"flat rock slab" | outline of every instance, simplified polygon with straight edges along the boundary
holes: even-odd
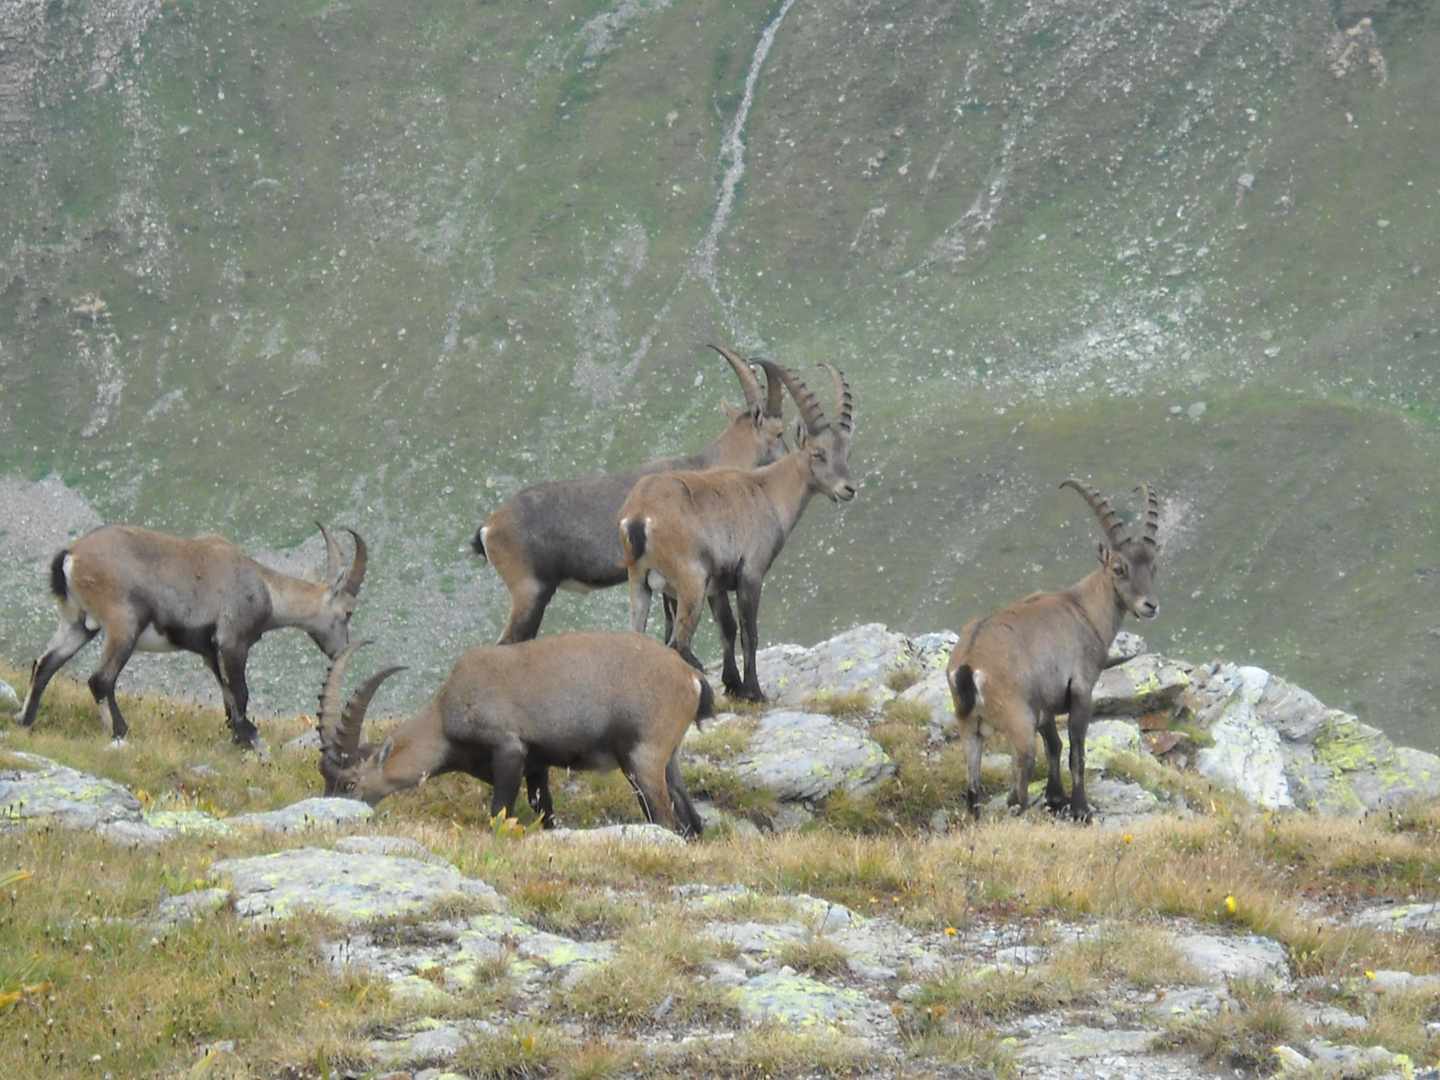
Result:
[[[890,673],[914,664],[912,645],[906,637],[879,624],[867,624],[852,629],[809,648],[792,645],[779,645],[760,651],[757,656],[757,667],[762,690],[775,704],[795,706],[818,694],[868,693],[876,704],[895,696],[886,684]]]
[[[256,827],[278,832],[298,832],[318,828],[342,826],[369,821],[374,817],[374,810],[364,802],[337,798],[311,797],[274,811],[243,814],[231,819],[236,825]]]
[[[504,902],[488,884],[463,877],[452,866],[398,856],[348,853],[316,848],[302,848],[263,856],[223,860],[213,865],[210,873],[217,881],[228,881],[237,914],[266,920],[287,918],[305,909],[352,925],[423,910],[439,902],[461,899],[486,901],[498,909]]]
[[[898,1038],[898,1025],[892,1013],[881,1003],[856,990],[832,986],[784,968],[779,971],[759,975],[731,991],[732,998],[745,1021],[752,1024],[777,1023],[799,1027],[836,1027],[863,1038]]]
[[[38,767],[32,770],[12,769],[0,770],[0,824],[47,818],[65,827],[94,829],[111,823],[140,821],[142,814],[140,801],[120,784],[77,771],[42,758],[17,753],[20,758],[37,763]]]
[[[1214,986],[1225,986],[1229,980],[1239,978],[1263,981],[1278,988],[1288,987],[1290,983],[1288,956],[1284,947],[1274,940],[1253,934],[1235,937],[1222,937],[1198,933],[1180,933],[1175,935],[1173,943],[1187,962],[1196,969],[1202,983]]]

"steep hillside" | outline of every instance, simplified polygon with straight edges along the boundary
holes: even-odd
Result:
[[[395,682],[393,707],[424,698],[460,648],[496,636],[507,604],[496,575],[465,552],[477,521],[521,486],[699,446],[715,432],[734,383],[702,343],[717,340],[809,370],[822,358],[841,363],[855,386],[860,499],[844,509],[814,504],[766,587],[762,636],[807,641],[870,618],[913,630],[952,625],[1027,590],[1067,585],[1091,566],[1094,522],[1058,480],[1079,472],[1124,501],[1142,476],[1167,498],[1162,614],[1143,631],[1157,649],[1255,658],[1411,745],[1435,749],[1437,527],[1437,211],[1440,12],[1420,0],[843,2],[282,3],[55,0],[0,11],[0,491],[0,654],[27,664],[53,628],[43,565],[66,532],[103,519],[225,535],[295,565],[318,561],[315,518],[364,531],[375,558],[357,625],[412,669]],[[323,658],[284,636],[261,647],[252,665],[261,707],[288,711],[315,691]],[[546,629],[625,622],[624,595],[557,600]],[[206,686],[198,661],[163,660],[138,669],[169,689]]]

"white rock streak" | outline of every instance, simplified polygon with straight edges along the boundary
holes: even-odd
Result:
[[[722,140],[720,158],[724,166],[720,200],[697,259],[697,270],[718,294],[715,264],[719,238],[728,221],[736,188],[745,171],[744,127],[753,101],[755,86],[779,28],[795,0],[783,0],[778,12],[761,34],[751,61],[740,105]]]

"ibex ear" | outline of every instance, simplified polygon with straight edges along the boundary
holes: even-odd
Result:
[[[1102,565],[1108,565],[1108,558],[1109,552],[1104,542],[1097,542],[1097,558]]]
[[[764,407],[763,403],[758,403],[750,407],[749,414],[752,425],[758,429],[763,426],[764,418]]]
[[[722,400],[722,408],[728,419],[733,422],[741,415],[740,411],[728,402]]]
[[[802,418],[797,417],[794,424],[793,431],[793,437],[797,449],[804,446],[808,440],[808,433]]]
[[[376,766],[382,765],[390,755],[394,748],[393,737],[389,737],[376,754],[373,760]]]

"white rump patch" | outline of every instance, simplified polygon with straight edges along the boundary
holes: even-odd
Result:
[[[980,709],[985,705],[984,688],[985,676],[983,671],[977,669],[973,671],[972,679],[974,683],[976,695],[975,708]]]

